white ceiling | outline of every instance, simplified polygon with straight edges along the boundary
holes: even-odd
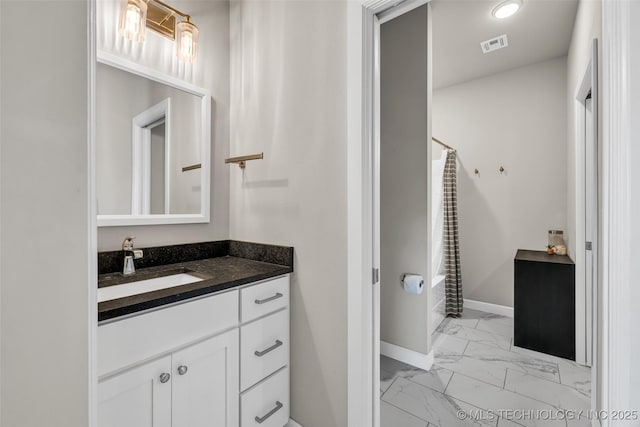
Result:
[[[571,38],[577,8],[578,0],[523,0],[523,5],[516,15],[500,20],[490,15],[493,9],[502,0],[432,0],[433,43],[433,83],[434,89],[445,87],[546,60],[563,56],[567,54]],[[508,37],[508,47],[483,55],[480,45],[481,42],[506,33]]]

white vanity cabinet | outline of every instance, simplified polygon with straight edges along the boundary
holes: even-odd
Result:
[[[236,427],[240,426],[283,427],[289,420],[289,275],[217,294],[191,300],[100,325],[98,329],[98,427]]]
[[[153,361],[138,366],[100,382],[98,411],[99,427],[180,427],[236,426],[238,405],[235,396],[238,388],[232,386],[237,381],[238,353],[238,330],[232,330]]]
[[[289,282],[287,276],[259,286],[245,288],[240,291],[242,325],[240,329],[241,393],[241,426],[281,427],[288,423],[289,415]]]

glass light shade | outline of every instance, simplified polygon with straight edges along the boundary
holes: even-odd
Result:
[[[176,52],[179,59],[185,62],[194,63],[197,57],[198,41],[199,30],[195,25],[188,21],[181,21],[176,26]]]
[[[509,0],[499,4],[499,5],[494,8],[492,12],[493,16],[499,19],[504,19],[511,16],[517,12],[520,8],[522,4],[521,0]]]
[[[140,42],[144,41],[145,37],[147,10],[147,3],[143,0],[121,0],[120,5],[119,30],[120,34],[132,41]]]

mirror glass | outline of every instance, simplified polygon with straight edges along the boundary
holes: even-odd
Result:
[[[98,211],[99,226],[201,222],[208,222],[209,125],[208,97],[187,86],[179,88],[173,80],[169,83],[99,61],[96,66],[96,159]]]

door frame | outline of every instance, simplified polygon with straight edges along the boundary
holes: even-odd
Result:
[[[628,158],[631,148],[631,134],[634,129],[630,115],[630,96],[640,97],[640,89],[631,86],[632,37],[639,37],[631,31],[631,18],[640,18],[640,12],[628,2],[605,0],[602,4],[602,42],[603,66],[601,94],[602,102],[602,204],[600,254],[602,262],[602,297],[600,302],[602,313],[598,326],[601,331],[601,339],[597,346],[603,350],[600,360],[599,409],[629,408],[630,334],[631,261],[627,256],[631,247],[629,197],[633,177]],[[373,379],[374,340],[371,274],[373,266],[371,234],[373,225],[371,219],[373,170],[372,154],[373,42],[373,16],[392,6],[395,0],[358,0],[347,4],[347,116],[348,272],[348,425],[353,427],[373,425],[373,397],[376,392]],[[609,427],[609,420],[602,420],[602,427]]]
[[[379,123],[376,104],[376,79],[379,72],[377,51],[379,32],[379,15],[385,13],[383,19],[388,20],[427,3],[431,0],[407,0],[400,3],[396,0],[361,0],[347,3],[347,28],[347,130],[349,143],[347,148],[348,252],[348,346],[347,369],[348,426],[380,426],[379,362],[380,348],[379,324],[380,314],[379,297],[380,293],[378,276],[375,272],[379,267],[379,234],[374,230],[379,230],[379,193],[376,187],[379,171],[379,142],[377,138]],[[431,128],[429,123],[428,132],[430,138]]]
[[[576,273],[576,362],[583,365],[591,365],[591,381],[593,385],[591,396],[591,406],[594,411],[597,407],[598,356],[597,358],[598,340],[598,301],[599,275],[598,261],[600,252],[599,247],[600,202],[599,195],[600,172],[598,166],[599,127],[598,120],[599,115],[598,64],[598,40],[594,39],[591,46],[589,60],[581,82],[575,91],[574,109],[575,113],[576,175],[576,239],[575,243]],[[590,231],[592,246],[593,278],[591,288],[587,288],[586,259],[587,224],[586,217],[591,207],[586,206],[586,191],[595,193],[596,205],[594,214],[595,222]],[[595,188],[588,183],[586,164],[587,151],[595,148],[594,158],[597,178]],[[586,114],[587,110],[586,99],[591,94],[593,147],[587,147],[588,141]]]
[[[87,387],[88,427],[98,427],[98,370],[97,363],[98,353],[97,339],[98,331],[97,327],[98,309],[97,297],[98,281],[98,270],[97,255],[98,251],[97,222],[98,211],[97,206],[97,166],[96,153],[97,149],[96,136],[96,77],[97,49],[96,0],[87,0],[87,36],[88,40],[87,47],[88,69],[87,106],[88,133],[87,138],[88,149],[87,154],[87,170],[88,192],[87,197],[89,238],[87,243],[89,254],[89,261],[87,282],[88,290],[87,300],[88,306],[87,312],[88,316],[88,382]]]
[[[171,98],[166,98],[133,117],[132,122],[132,190],[131,211],[133,215],[150,215],[151,201],[151,130],[161,124],[165,124],[164,141],[164,150],[165,154],[164,163],[164,214],[170,214],[170,199],[171,167],[170,163],[171,153]]]

